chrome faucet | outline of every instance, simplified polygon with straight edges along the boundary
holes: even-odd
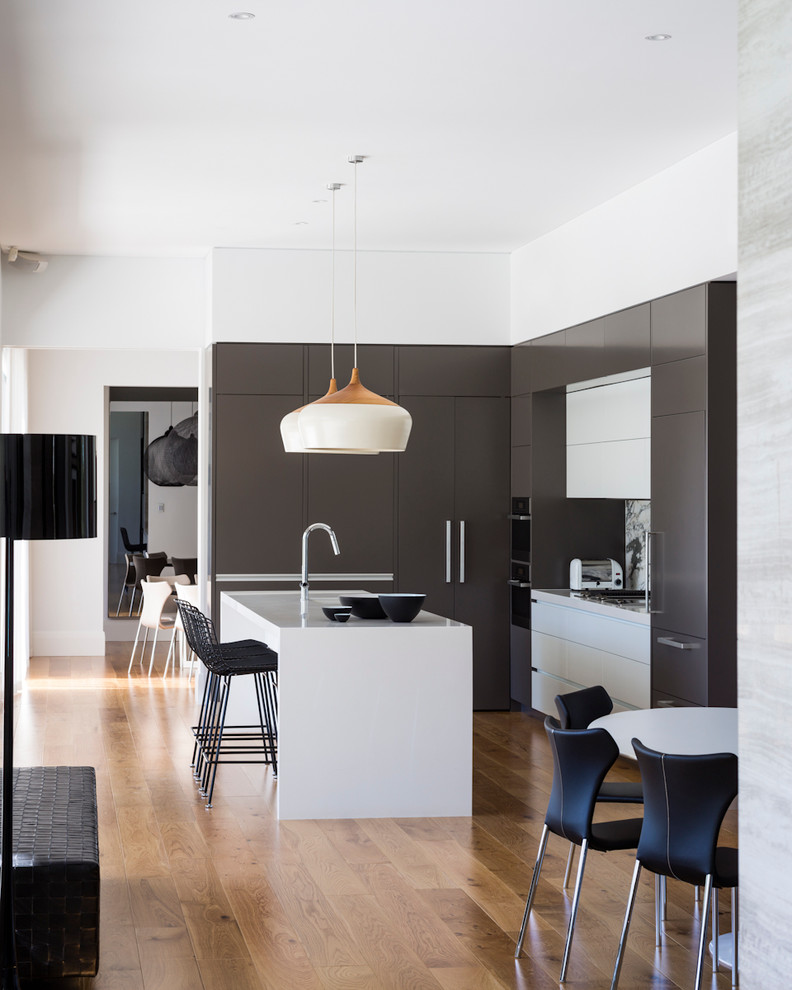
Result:
[[[335,534],[332,528],[326,524],[322,523],[316,523],[307,527],[302,536],[302,553],[300,586],[301,590],[301,602],[304,604],[307,598],[309,584],[308,579],[308,543],[311,532],[318,529],[326,531],[329,535],[333,551],[335,555],[340,555],[340,550],[339,545]]]

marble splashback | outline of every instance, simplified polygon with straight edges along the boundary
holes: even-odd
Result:
[[[642,590],[646,588],[645,532],[650,529],[651,519],[651,500],[643,500],[633,499],[625,501],[625,561],[624,582],[625,588]]]

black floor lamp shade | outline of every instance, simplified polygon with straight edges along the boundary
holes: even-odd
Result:
[[[0,434],[0,536],[5,538],[4,639],[3,647],[2,792],[2,814],[0,825],[0,990],[15,990],[19,987],[16,960],[12,871],[9,867],[13,860],[13,787],[14,623],[14,544],[16,540],[51,540],[91,538],[96,536],[96,461],[94,436],[65,434]]]
[[[0,535],[13,540],[52,540],[96,537],[96,464],[94,436],[63,434],[0,434],[0,466],[2,510],[0,514]]]

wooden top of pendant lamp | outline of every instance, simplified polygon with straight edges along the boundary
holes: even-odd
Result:
[[[353,368],[350,383],[344,388],[338,391],[331,390],[322,398],[315,400],[314,405],[327,403],[383,405],[397,406],[398,404],[375,393],[361,384],[358,368]]]

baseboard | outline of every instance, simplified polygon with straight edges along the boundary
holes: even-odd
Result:
[[[37,657],[42,656],[60,657],[83,656],[105,656],[105,636],[103,631],[69,631],[39,632],[33,631],[31,635],[31,656]]]
[[[137,615],[131,618],[122,617],[106,619],[104,625],[105,642],[132,642],[135,638],[139,624],[139,619]]]

